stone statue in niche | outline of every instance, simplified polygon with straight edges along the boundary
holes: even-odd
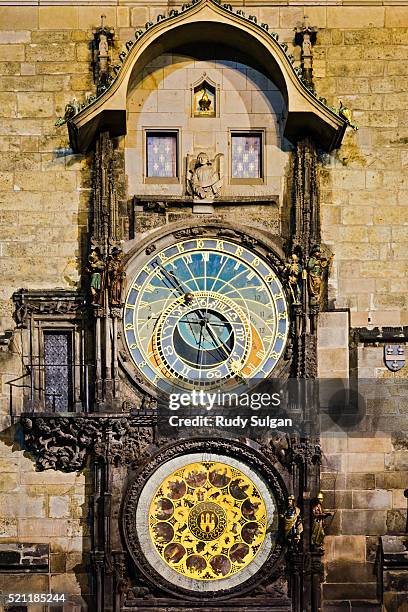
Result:
[[[101,254],[98,248],[95,248],[90,254],[88,260],[87,272],[89,272],[91,276],[90,289],[92,304],[96,306],[102,305],[104,282],[105,263]]]
[[[323,495],[320,491],[317,496],[312,505],[312,509],[311,516],[312,520],[311,539],[311,543],[313,548],[323,550],[323,545],[325,536],[324,525],[324,520],[327,518],[332,516],[332,512],[326,512],[323,507]]]
[[[322,254],[320,245],[315,244],[310,251],[310,256],[307,262],[308,289],[310,298],[310,304],[317,306],[321,305],[323,300],[325,287],[327,283],[330,266],[333,260],[333,254],[327,257]]]
[[[219,196],[223,185],[224,170],[223,165],[223,154],[217,154],[211,161],[207,153],[201,152],[195,157],[187,155],[187,193],[195,199],[202,201],[212,201]]]
[[[123,260],[123,253],[119,248],[115,247],[112,250],[111,254],[108,258],[107,271],[107,282],[110,306],[120,306],[122,298],[122,288],[125,275]]]
[[[303,524],[299,508],[296,505],[295,497],[293,495],[289,495],[287,501],[287,506],[283,515],[281,515],[283,522],[284,539],[289,549],[292,550],[298,548],[303,530]]]

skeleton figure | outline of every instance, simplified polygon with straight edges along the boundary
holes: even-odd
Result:
[[[290,256],[285,265],[285,276],[287,277],[292,295],[293,296],[294,304],[300,304],[301,298],[302,276],[302,267],[299,261],[299,258],[297,254],[293,253]]]

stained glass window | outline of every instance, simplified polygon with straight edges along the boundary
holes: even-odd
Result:
[[[68,331],[53,331],[44,331],[44,352],[45,374],[45,401],[46,409],[53,411],[69,411],[71,407],[72,393],[72,334]]]
[[[253,179],[262,178],[262,135],[259,133],[237,133],[231,135],[232,161],[232,179]]]
[[[161,132],[149,132],[146,136],[147,160],[147,177],[177,177],[177,133]]]

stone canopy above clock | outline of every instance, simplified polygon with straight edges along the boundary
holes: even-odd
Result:
[[[297,76],[290,61],[281,45],[265,30],[255,23],[219,4],[212,0],[201,0],[182,12],[173,14],[171,19],[163,19],[154,25],[149,25],[149,29],[132,44],[122,69],[113,83],[102,95],[68,121],[71,145],[76,152],[85,152],[91,148],[98,131],[109,131],[111,136],[121,136],[127,133],[127,114],[126,107],[128,92],[146,65],[159,55],[186,44],[193,44],[200,47],[224,40],[235,49],[245,49],[247,55],[253,59],[280,90],[286,105],[286,115],[283,132],[284,136],[293,142],[309,134],[322,149],[331,150],[339,146],[347,123],[315,97],[302,83]]]

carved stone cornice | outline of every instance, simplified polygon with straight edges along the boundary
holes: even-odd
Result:
[[[41,317],[49,315],[70,315],[77,316],[85,311],[86,301],[84,295],[76,291],[60,289],[46,290],[30,290],[21,288],[11,296],[15,305],[14,318],[18,326],[25,326],[30,316],[36,316]]]
[[[117,417],[89,415],[66,415],[62,416],[46,415],[37,416],[32,414],[23,416],[21,420],[26,448],[35,458],[37,470],[53,469],[68,472],[80,470],[85,467],[88,456],[92,454],[96,457],[113,464],[130,464],[142,455],[153,440],[152,420],[150,416],[145,415],[126,417],[122,415]]]
[[[372,343],[395,342],[404,342],[408,341],[408,326],[384,326],[380,327],[371,328],[365,327],[352,328],[351,332],[354,343]]]
[[[128,41],[119,56],[122,63],[113,66],[113,74],[108,81],[108,88],[99,96],[92,96],[81,105],[72,106],[72,112],[67,119],[71,146],[75,152],[85,152],[92,148],[101,124],[113,137],[126,134],[126,95],[132,75],[137,71],[145,50],[150,46],[162,45],[171,38],[179,45],[189,41],[192,27],[196,29],[196,43],[216,41],[226,35],[238,39],[251,50],[252,59],[258,62],[277,85],[288,102],[288,111],[284,129],[284,136],[295,143],[306,130],[315,137],[321,148],[332,150],[340,145],[347,123],[335,110],[328,107],[325,100],[319,97],[307,81],[293,64],[294,60],[288,53],[288,44],[280,41],[277,33],[272,31],[266,23],[259,23],[256,16],[247,14],[240,8],[236,9],[230,4],[214,0],[194,0],[183,5],[180,10],[172,8],[167,15],[159,14],[155,23],[148,21],[143,29],[136,30],[134,39]],[[203,28],[200,22],[205,22],[212,25]]]

